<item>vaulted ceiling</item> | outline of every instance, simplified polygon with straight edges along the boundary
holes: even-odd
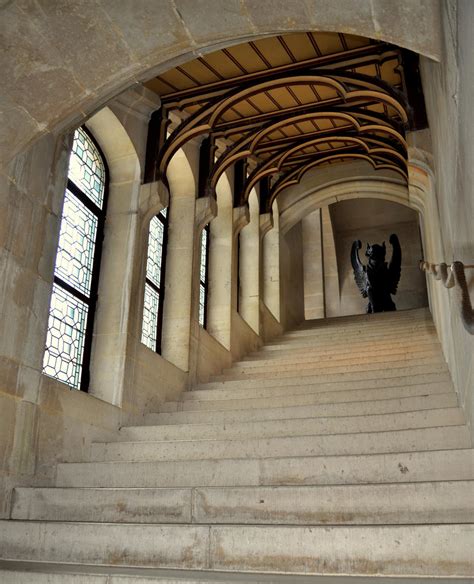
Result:
[[[268,211],[275,197],[285,188],[300,181],[308,170],[326,165],[342,164],[352,160],[365,160],[376,169],[390,169],[407,179],[407,150],[405,135],[407,129],[424,127],[426,121],[416,55],[389,44],[345,34],[317,32],[292,34],[267,38],[220,50],[177,67],[149,81],[146,85],[161,96],[162,106],[150,123],[147,180],[160,179],[166,183],[166,171],[172,157],[188,140],[203,136],[200,175],[200,197],[214,189],[222,173],[232,165],[241,177],[235,202],[237,206],[245,203],[253,187],[259,183],[262,212]],[[170,111],[178,111],[182,122],[169,132]]]

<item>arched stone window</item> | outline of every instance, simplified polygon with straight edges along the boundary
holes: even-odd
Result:
[[[167,209],[163,209],[160,213],[151,219],[149,227],[148,244],[143,313],[141,342],[153,350],[161,354],[162,323],[163,319],[164,287],[168,223]]]
[[[209,252],[210,230],[209,223],[202,230],[201,234],[200,257],[200,271],[199,294],[199,324],[205,329],[207,324],[208,300],[208,284],[209,278],[208,274],[209,268]]]
[[[75,132],[69,164],[67,186],[65,194],[54,273],[54,281],[49,314],[47,337],[42,372],[77,389],[87,391],[89,384],[89,367],[101,255],[101,244],[103,237],[107,197],[107,172],[105,160],[93,138],[82,126]]]

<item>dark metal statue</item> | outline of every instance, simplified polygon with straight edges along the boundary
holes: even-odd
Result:
[[[390,294],[396,294],[401,272],[401,249],[397,235],[392,234],[389,240],[392,247],[392,258],[389,265],[385,262],[386,248],[385,241],[382,246],[377,244],[371,245],[367,244],[367,248],[365,254],[368,259],[367,267],[360,260],[358,251],[362,246],[361,241],[354,241],[351,250],[351,261],[354,272],[354,277],[363,297],[368,298],[367,313],[383,312],[397,310]]]

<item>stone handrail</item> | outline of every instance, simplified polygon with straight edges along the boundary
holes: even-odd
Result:
[[[420,269],[434,276],[435,280],[441,280],[442,284],[447,288],[454,288],[461,315],[461,319],[465,328],[469,334],[474,335],[474,312],[471,301],[465,274],[465,270],[474,268],[474,264],[466,265],[459,261],[455,261],[449,266],[445,263],[435,264],[421,260],[420,265]]]

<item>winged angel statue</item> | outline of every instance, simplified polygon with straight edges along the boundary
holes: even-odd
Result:
[[[351,250],[351,261],[356,283],[363,297],[368,298],[367,313],[383,312],[397,310],[390,294],[396,294],[401,272],[401,249],[397,235],[392,234],[389,239],[392,249],[392,258],[389,265],[385,262],[386,248],[385,242],[381,245],[375,244],[371,245],[367,244],[367,248],[365,254],[368,259],[367,267],[360,260],[358,251],[362,248],[361,241],[354,241]]]

